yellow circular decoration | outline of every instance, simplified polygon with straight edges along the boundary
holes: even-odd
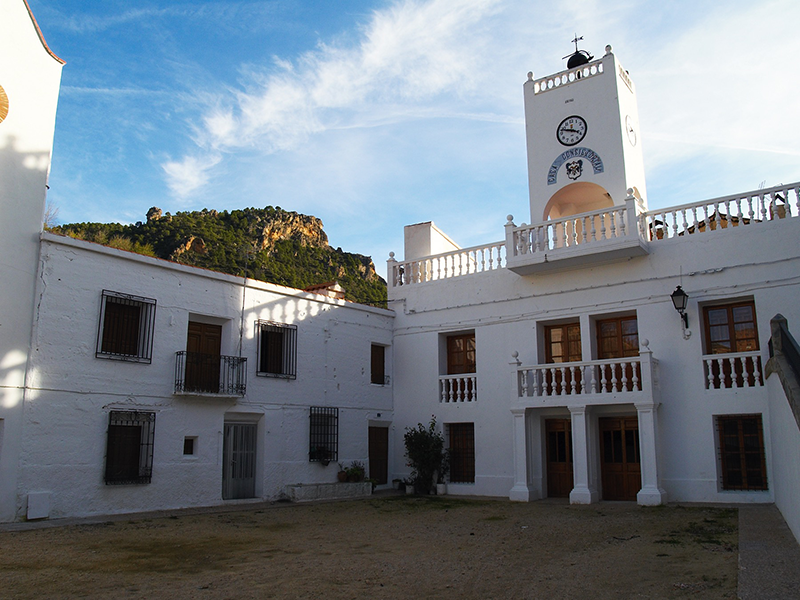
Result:
[[[9,108],[9,102],[8,97],[5,91],[0,84],[0,123],[6,118]]]

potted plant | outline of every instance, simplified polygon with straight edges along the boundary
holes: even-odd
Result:
[[[353,461],[350,466],[346,469],[348,482],[360,482],[364,479],[366,472],[365,466],[363,462],[359,461]]]
[[[404,439],[408,464],[412,468],[411,479],[415,492],[423,494],[430,494],[439,473],[445,473],[445,467],[447,455],[444,446],[444,437],[441,432],[436,431],[436,420],[434,415],[427,427],[420,423],[416,428],[406,428]]]
[[[442,460],[436,474],[436,495],[445,495],[447,492],[447,484],[445,479],[449,471],[449,450],[444,449],[442,453]]]
[[[348,474],[346,469],[343,463],[339,463],[340,468],[337,474],[337,478],[339,482],[346,482],[348,477]]]

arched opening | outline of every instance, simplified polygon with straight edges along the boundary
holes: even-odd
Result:
[[[575,182],[564,187],[552,196],[545,207],[543,215],[543,221],[550,219],[557,219],[573,215],[611,207],[615,204],[609,193],[601,186],[588,182]]]

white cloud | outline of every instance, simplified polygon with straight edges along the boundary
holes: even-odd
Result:
[[[180,198],[186,197],[208,183],[210,176],[209,171],[220,162],[221,158],[219,154],[201,156],[188,156],[178,161],[168,161],[163,163],[162,167],[167,176],[168,184],[174,195]]]

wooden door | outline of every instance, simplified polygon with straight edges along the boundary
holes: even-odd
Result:
[[[636,316],[606,319],[597,321],[597,336],[598,358],[602,360],[613,359],[620,359],[620,363],[626,362],[624,358],[639,357],[638,325]],[[605,381],[605,384],[597,384],[606,392],[621,391],[623,386],[622,381],[626,382],[624,386],[627,391],[633,391],[634,373],[637,381],[641,383],[641,374],[640,363],[635,363],[635,371],[630,364],[626,365],[624,370],[618,365],[613,368],[609,366],[601,367],[599,381]]]
[[[574,485],[573,479],[571,424],[571,419],[547,419],[546,424],[547,448],[547,497],[568,497]]]
[[[223,437],[223,499],[232,499],[251,498],[255,497],[256,449],[257,429],[257,424],[241,423],[225,423]]]
[[[636,500],[636,496],[641,487],[641,469],[640,465],[638,421],[637,417],[622,417],[620,418],[603,418],[599,419],[601,451],[601,475],[604,500]]]
[[[388,433],[389,431],[387,427],[369,427],[368,442],[369,440],[369,477],[377,481],[378,484],[386,484],[388,481]]]
[[[220,373],[220,363],[222,328],[218,325],[194,322],[190,321],[188,325],[185,382],[185,391],[219,393]]]

